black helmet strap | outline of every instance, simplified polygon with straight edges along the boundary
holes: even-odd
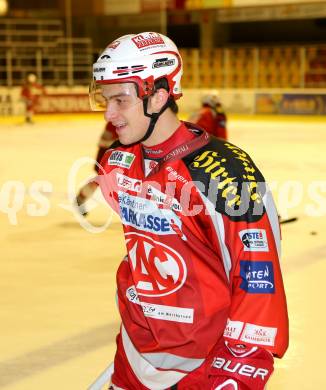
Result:
[[[150,114],[147,112],[148,104],[148,97],[144,97],[146,98],[143,98],[143,103],[144,115],[150,118],[150,123],[146,133],[145,134],[143,138],[139,141],[137,142],[143,142],[149,138],[152,134],[154,130],[157,121],[162,113],[168,108],[169,104],[169,100],[167,100],[167,101],[158,113],[154,113]]]

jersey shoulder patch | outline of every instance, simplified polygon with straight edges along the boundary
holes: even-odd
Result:
[[[212,136],[210,142],[202,148],[187,156],[183,159],[188,169],[193,181],[197,186],[198,190],[214,205],[216,211],[229,216],[230,220],[253,222],[259,220],[265,212],[262,199],[266,191],[266,184],[263,176],[250,157],[246,152],[229,142],[213,137]]]
[[[122,145],[119,141],[115,141],[111,146],[105,153],[100,164],[104,167],[108,167],[107,166],[124,168],[129,169],[133,164],[135,160],[137,151],[136,152],[135,147],[129,147]]]

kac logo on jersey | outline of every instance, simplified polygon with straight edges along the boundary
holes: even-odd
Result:
[[[136,233],[126,233],[126,242],[128,251],[128,255],[133,272],[133,279],[139,295],[146,296],[164,296],[173,293],[182,287],[186,279],[187,271],[185,262],[178,252],[166,245],[147,236]]]
[[[112,152],[108,159],[108,165],[120,166],[121,167],[126,168],[130,168],[135,158],[135,155],[131,153],[117,150]]]
[[[273,293],[275,292],[274,277],[273,265],[271,261],[254,261],[240,260],[240,275],[242,279],[241,283],[240,288],[246,292],[256,294]]]
[[[239,235],[244,247],[244,251],[267,252],[269,251],[268,242],[266,232],[264,229],[247,229],[239,232]]]

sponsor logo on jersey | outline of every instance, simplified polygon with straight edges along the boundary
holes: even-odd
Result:
[[[117,150],[111,153],[108,159],[108,165],[120,166],[121,167],[126,168],[130,168],[135,158],[135,155],[131,153]]]
[[[157,161],[151,160],[146,160],[146,164],[148,161],[148,167],[150,171],[156,167],[158,163]]]
[[[167,66],[171,66],[175,64],[175,60],[174,59],[162,58],[163,59],[158,59],[153,63],[152,68],[158,68]]]
[[[163,150],[161,149],[153,149],[147,148],[144,146],[143,145],[143,149],[145,153],[145,155],[146,157],[153,156],[161,154],[163,154]]]
[[[136,304],[140,304],[139,298],[137,292],[135,288],[135,286],[131,285],[126,291],[126,295],[129,301]]]
[[[154,304],[140,301],[136,290],[134,285],[127,289],[126,294],[127,297],[130,302],[135,303],[141,306],[145,317],[162,320],[175,322],[186,323],[193,323],[193,317],[194,309],[190,308],[177,307],[171,306]]]
[[[241,341],[248,342],[255,344],[264,345],[274,346],[275,344],[275,339],[277,332],[277,328],[271,327],[266,327],[260,326],[253,324],[247,323],[241,336]]]
[[[249,293],[259,294],[268,293],[275,293],[274,277],[273,264],[271,261],[254,261],[240,260],[240,274],[242,281],[240,287],[243,290]]]
[[[183,238],[181,220],[176,216],[174,212],[169,209],[160,209],[156,203],[150,200],[130,195],[123,192],[119,192],[118,196],[120,207],[122,221],[124,225],[132,226],[140,230],[148,232],[153,232],[160,235],[177,234]]]
[[[186,280],[187,272],[185,261],[174,249],[166,245],[147,236],[137,233],[126,233],[125,235],[130,265],[133,275],[133,279],[139,296],[163,296],[171,294],[180,289]]]
[[[244,323],[240,321],[231,321],[229,318],[228,321],[224,331],[224,336],[230,338],[234,339],[238,339],[240,335],[244,325]]]
[[[138,193],[141,192],[142,186],[142,181],[137,179],[131,178],[125,175],[118,173],[116,175],[117,179],[117,182],[118,186],[123,188],[127,190],[130,190]]]
[[[132,38],[132,40],[139,49],[145,48],[146,47],[164,44],[164,40],[162,38],[158,33],[150,32],[151,33],[144,34],[140,34]]]
[[[177,180],[185,184],[189,182],[189,180],[188,180],[181,175],[175,170],[172,167],[168,166],[167,165],[166,170],[169,172],[168,179],[172,181],[173,180]]]
[[[145,302],[141,302],[142,309],[145,316],[146,317],[162,320],[183,323],[193,323],[193,317],[194,309],[188,308],[183,308],[171,306],[162,305],[146,303]]]
[[[239,232],[239,235],[242,242],[244,246],[244,251],[269,252],[268,242],[266,234],[266,231],[263,229],[247,229]]]
[[[144,161],[144,167],[145,175],[147,176],[155,167],[156,165],[157,167],[158,162],[154,160],[150,160],[146,159]]]
[[[174,198],[171,196],[160,191],[153,186],[149,185],[148,186],[147,193],[151,196],[151,200],[160,205],[163,205],[164,207],[172,209],[172,210],[181,212],[182,211],[180,203]]]
[[[104,67],[100,67],[102,68],[94,68],[93,72],[96,73],[100,72],[104,72],[106,68]]]
[[[210,150],[206,150],[195,158],[189,167],[192,170],[202,170],[209,175],[211,180],[215,181],[217,189],[225,200],[227,208],[240,208],[243,214],[246,212],[249,206],[249,201],[262,205],[262,199],[256,176],[257,172],[249,156],[240,149],[233,145],[227,143],[223,144],[234,153],[235,159],[240,160],[243,174],[239,178],[232,175],[227,168],[233,163],[228,159],[216,151]]]

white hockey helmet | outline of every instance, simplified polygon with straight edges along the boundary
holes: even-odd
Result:
[[[27,79],[28,83],[31,83],[32,84],[36,82],[37,78],[37,77],[34,73],[30,73],[27,75]]]
[[[181,87],[180,83],[182,74],[182,59],[176,46],[171,39],[161,34],[154,32],[142,32],[144,33],[123,36],[110,43],[100,56],[93,66],[93,84],[99,85],[115,83],[128,83],[132,82],[136,84],[138,88],[138,96],[142,99],[151,95],[154,90],[154,82],[159,79],[164,78],[167,80],[170,94],[175,100],[182,96]]]
[[[213,93],[215,94],[207,94],[202,96],[201,98],[201,102],[203,105],[207,105],[213,108],[215,108],[218,104],[222,104],[221,103],[220,99],[217,94]]]

